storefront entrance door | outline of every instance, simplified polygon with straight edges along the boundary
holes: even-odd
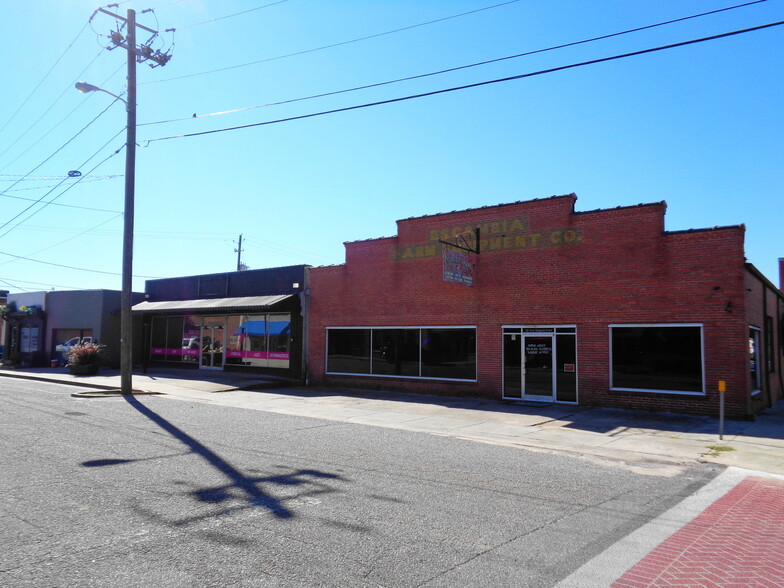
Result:
[[[201,358],[200,367],[204,369],[222,369],[224,361],[225,325],[225,317],[222,316],[218,317],[204,317],[201,329]]]
[[[566,402],[573,403],[577,401],[576,376],[575,329],[571,327],[505,327],[503,338],[503,398],[547,402]]]
[[[553,401],[553,336],[523,336],[523,368],[522,372],[523,378],[523,398],[528,400]]]

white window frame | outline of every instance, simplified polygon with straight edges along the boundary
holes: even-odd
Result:
[[[609,356],[609,389],[613,391],[640,392],[673,395],[706,396],[705,361],[704,336],[704,323],[619,323],[619,324],[608,324]],[[666,390],[639,388],[619,387],[613,386],[613,341],[612,328],[631,328],[682,327],[698,327],[700,334],[700,351],[701,369],[702,391],[688,391]]]
[[[557,363],[557,336],[565,336],[570,335],[575,337],[575,372],[579,375],[579,347],[577,339],[577,324],[529,325],[516,325],[502,325],[501,332],[501,373],[502,383],[501,398],[505,400],[516,400],[516,398],[504,396],[503,382],[505,365],[504,351],[504,337],[508,335],[513,335],[522,337],[529,336],[552,336],[555,347],[553,351],[555,360]],[[568,405],[579,405],[579,376],[575,383],[575,387],[576,401],[560,401],[555,398],[557,396],[556,375],[554,371],[553,377],[554,403]],[[558,329],[570,329],[570,331],[558,332]],[[527,332],[526,329],[533,329]]]
[[[754,341],[756,360],[756,382],[752,383],[751,388],[751,394],[756,395],[762,393],[762,372],[763,368],[767,372],[767,362],[762,363],[761,347],[760,349],[762,329],[749,324],[749,337],[751,340],[751,333],[754,332]],[[747,373],[750,373],[749,357],[746,365]]]
[[[325,340],[324,373],[328,375],[344,375],[361,377],[429,380],[474,383],[478,382],[478,342],[476,325],[440,325],[418,326],[339,326],[335,327],[329,326],[325,327]],[[438,329],[447,330],[474,329],[476,347],[475,351],[474,366],[475,379],[470,379],[430,377],[421,375],[422,363],[421,332],[425,329]],[[372,374],[373,365],[372,348],[373,348],[372,331],[377,330],[394,330],[397,329],[418,329],[420,342],[419,355],[419,376],[410,376],[387,374]],[[329,349],[329,330],[371,330],[370,343],[371,354],[370,359],[370,373],[332,372],[328,371]]]

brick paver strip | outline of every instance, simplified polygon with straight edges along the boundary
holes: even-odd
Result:
[[[683,587],[784,587],[784,480],[748,477],[707,508],[694,519],[663,542],[617,580],[612,586],[619,588],[666,587],[678,586]]]

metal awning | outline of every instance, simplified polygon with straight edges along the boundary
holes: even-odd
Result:
[[[284,295],[262,296],[209,299],[183,300],[150,302],[146,301],[133,306],[132,311],[136,313],[190,310],[194,311],[251,310],[265,310],[295,295],[289,294]]]

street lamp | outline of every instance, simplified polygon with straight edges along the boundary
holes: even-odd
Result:
[[[128,102],[121,97],[106,90],[97,86],[81,81],[75,83],[75,88],[79,91],[83,93],[87,93],[95,91],[103,92],[110,95],[126,104],[126,107],[128,107]]]
[[[131,311],[132,301],[132,280],[134,213],[136,123],[136,83],[135,60],[129,58],[128,73],[128,97],[127,101],[112,93],[99,87],[83,82],[77,82],[74,87],[82,93],[98,91],[108,94],[126,103],[127,118],[125,188],[122,268],[121,307],[120,342],[121,394],[132,394],[132,381],[133,355]]]

